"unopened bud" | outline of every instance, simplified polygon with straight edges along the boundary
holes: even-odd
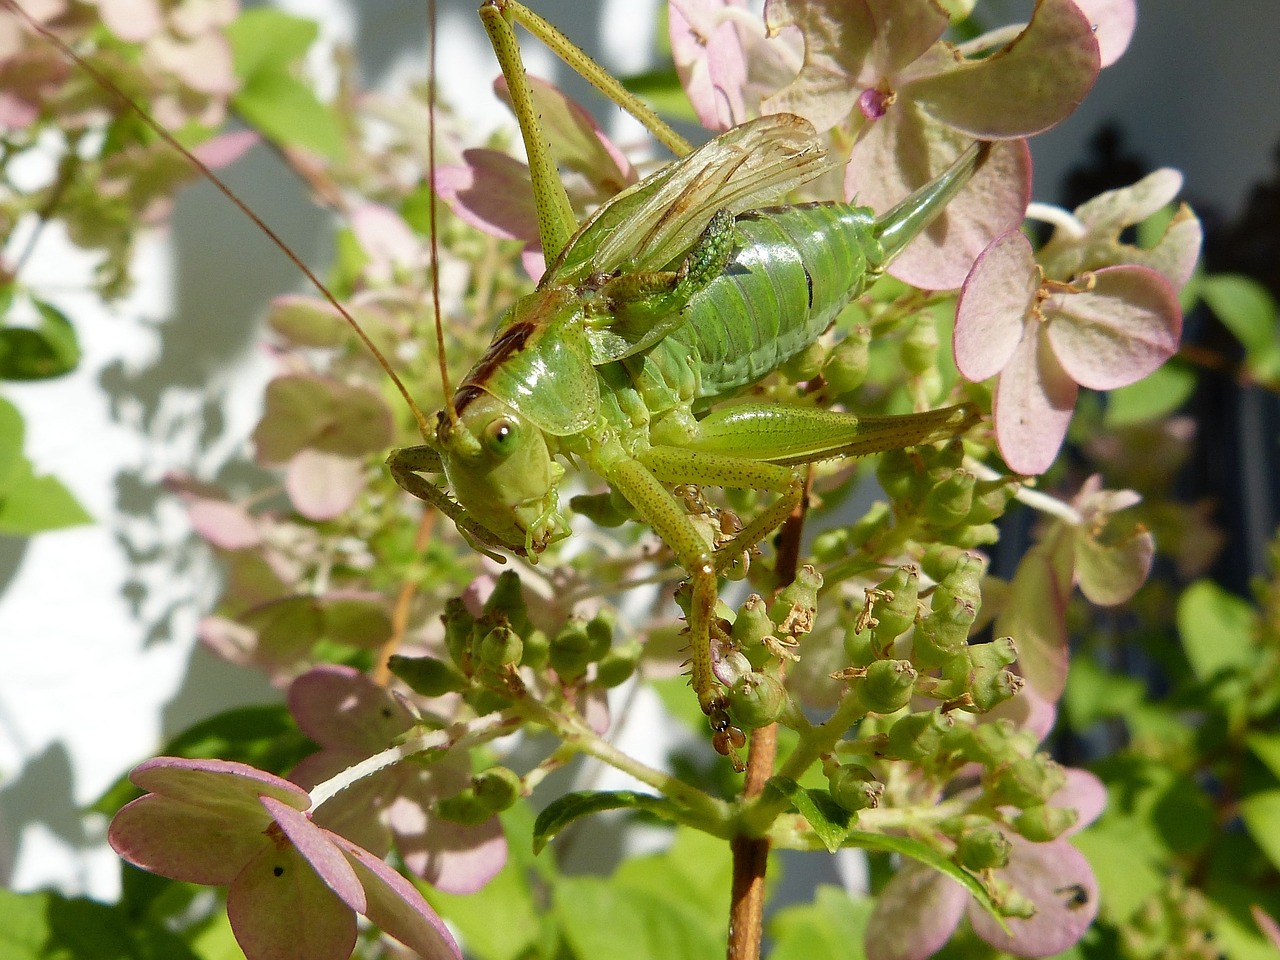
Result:
[[[642,651],[641,645],[634,640],[628,643],[614,648],[598,661],[596,679],[604,688],[611,688],[619,685],[631,677],[635,671]]]
[[[729,692],[729,715],[737,726],[745,730],[759,728],[776,722],[787,705],[788,696],[781,682],[770,674],[753,672],[742,676]]]
[[[410,657],[399,655],[393,655],[388,658],[387,664],[390,671],[407,685],[416,693],[428,697],[438,697],[447,693],[461,691],[469,685],[469,681],[451,665],[441,660],[430,657]]]
[[[885,754],[893,759],[910,760],[921,760],[931,757],[937,753],[944,734],[953,723],[952,719],[940,710],[934,710],[906,715],[895,722],[888,732]]]
[[[581,677],[591,661],[592,641],[588,634],[585,622],[579,618],[572,618],[564,625],[551,642],[550,653],[550,664],[563,681],[571,682]]]
[[[869,348],[871,337],[870,329],[862,324],[853,328],[845,338],[838,343],[832,351],[822,372],[824,377],[836,395],[846,393],[859,387],[865,379],[869,366]]]
[[[758,594],[750,594],[740,607],[730,632],[731,637],[755,669],[762,669],[772,658],[765,638],[772,638],[776,626],[770,618],[765,600]]]
[[[878,806],[884,787],[867,768],[854,764],[841,764],[827,772],[830,793],[837,804],[846,811],[855,813],[865,809],[873,809]]]
[[[976,478],[971,472],[961,469],[955,469],[933,486],[925,498],[923,510],[926,519],[936,528],[947,529],[965,521],[971,511]]]
[[[507,624],[503,623],[494,627],[485,634],[479,644],[479,656],[482,663],[491,668],[499,668],[514,665],[520,662],[523,651],[523,644],[521,638]]]
[[[867,667],[866,674],[859,687],[859,693],[868,712],[884,714],[893,713],[905,706],[910,700],[918,674],[910,662],[906,660],[876,660]]]
[[[1065,770],[1043,752],[1033,756],[1021,758],[996,770],[989,779],[990,791],[995,802],[1024,809],[1043,804],[1065,784]]]
[[[813,629],[817,604],[817,592],[824,580],[812,565],[805,564],[797,572],[795,580],[782,589],[769,610],[770,619],[778,626],[778,635],[800,636],[808,633]]]
[[[479,773],[473,778],[472,787],[475,797],[489,807],[491,814],[505,810],[514,804],[521,794],[522,784],[520,777],[507,767],[495,766]]]
[[[914,565],[907,564],[897,568],[868,594],[868,601],[876,623],[874,627],[877,648],[884,650],[913,624],[918,613],[919,571]]]
[[[1006,835],[987,819],[979,817],[965,817],[963,827],[954,838],[957,844],[956,859],[959,864],[971,870],[995,869],[1007,865],[1013,845]]]
[[[1074,809],[1044,805],[1024,808],[1014,820],[1012,825],[1018,834],[1033,842],[1041,843],[1056,839],[1076,823],[1079,814]]]
[[[903,341],[900,352],[901,361],[905,369],[913,376],[920,376],[936,367],[939,348],[939,339],[935,322],[929,311],[922,311],[917,314],[911,327]]]

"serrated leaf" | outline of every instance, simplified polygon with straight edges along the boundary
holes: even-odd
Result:
[[[1206,681],[1221,671],[1247,669],[1252,661],[1251,633],[1255,620],[1254,610],[1244,599],[1230,593],[1211,581],[1202,579],[1190,585],[1177,602],[1177,626],[1193,672],[1199,680]]]
[[[663,797],[631,791],[581,791],[564,795],[553,802],[540,813],[535,823],[533,837],[534,852],[540,852],[555,835],[575,820],[598,813],[618,809],[645,810],[665,819],[680,822],[682,809]]]

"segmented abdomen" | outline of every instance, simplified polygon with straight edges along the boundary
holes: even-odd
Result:
[[[699,398],[714,398],[762,378],[815,340],[849,301],[863,292],[869,282],[868,263],[878,267],[881,261],[878,243],[871,234],[875,216],[870,209],[835,202],[753,210],[738,217],[735,225],[740,239],[726,270],[691,301],[687,308],[688,321],[661,344],[672,352],[662,360],[698,364]]]

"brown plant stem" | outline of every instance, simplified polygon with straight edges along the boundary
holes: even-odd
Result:
[[[765,884],[770,843],[767,837],[757,837],[739,833],[730,840],[733,865],[727,960],[759,960],[763,935]],[[812,468],[807,471],[802,499],[781,527],[777,541],[776,581],[779,589],[794,581],[798,567],[801,539],[812,479]],[[773,773],[777,750],[777,724],[752,730],[742,792],[743,800],[758,796]]]

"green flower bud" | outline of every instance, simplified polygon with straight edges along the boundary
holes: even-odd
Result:
[[[1021,919],[1030,919],[1038,912],[1034,903],[1027,897],[1018,891],[1009,883],[998,875],[994,875],[989,881],[992,898],[998,912],[1005,917]]]
[[[523,652],[523,644],[520,636],[504,623],[500,623],[485,634],[479,644],[479,657],[482,663],[491,668],[500,668],[514,665],[520,662]]]
[[[1078,814],[1076,810],[1068,808],[1040,805],[1024,808],[1014,820],[1012,826],[1018,834],[1033,842],[1046,842],[1056,839],[1077,822]]]
[[[770,618],[778,627],[778,635],[797,637],[808,633],[812,630],[816,614],[817,594],[823,583],[823,578],[812,565],[805,564],[797,572],[796,579],[781,590],[769,611]]]
[[[1009,479],[996,479],[994,480],[980,480],[974,485],[972,506],[964,523],[974,526],[991,523],[1003,515],[1009,503],[1015,495],[1020,485],[1017,481]]]
[[[897,720],[888,731],[885,755],[893,759],[908,760],[921,760],[929,758],[938,753],[943,736],[953,723],[952,719],[938,709],[931,711],[909,714]]]
[[[602,687],[611,688],[620,685],[634,674],[642,652],[642,645],[635,640],[616,647],[598,661],[596,680]]]
[[[393,674],[409,686],[414,692],[427,697],[438,697],[447,693],[461,691],[469,685],[469,681],[452,666],[439,659],[428,657],[408,657],[400,655],[393,655],[388,658],[388,667]]]
[[[788,696],[782,684],[777,678],[765,673],[751,672],[739,678],[729,692],[729,715],[736,725],[745,730],[759,728],[776,722],[787,705]]]
[[[1047,800],[1065,784],[1065,770],[1043,752],[1033,756],[1020,758],[995,770],[989,778],[989,789],[994,802],[1024,809],[1044,804]]]
[[[993,723],[980,723],[972,728],[972,738],[968,758],[987,767],[992,768],[1011,763],[1022,757],[1024,752],[1020,748],[1021,736],[1011,720],[1001,718]]]
[[[864,809],[873,809],[878,806],[884,787],[867,768],[854,764],[842,764],[826,772],[830,791],[835,802],[846,811],[856,813]]]
[[[888,649],[892,642],[913,624],[918,613],[919,571],[914,565],[908,564],[897,568],[869,593],[869,601],[872,605],[872,615],[876,622],[874,626],[876,645],[881,650]]]
[[[867,667],[866,674],[859,686],[859,693],[868,712],[884,714],[893,713],[905,706],[910,700],[918,674],[910,662],[905,660],[876,660]]]
[[[476,620],[467,610],[461,598],[454,597],[446,601],[442,619],[445,629],[444,644],[455,664],[467,670],[471,657],[471,648]]]
[[[994,523],[984,523],[976,525],[963,525],[951,528],[943,533],[949,542],[959,548],[968,551],[998,542],[1000,538],[999,528]]]
[[[592,660],[593,640],[588,634],[586,623],[582,619],[574,617],[567,621],[551,642],[550,651],[550,664],[563,681],[572,682],[581,677]]]
[[[814,559],[821,564],[829,564],[845,558],[851,553],[851,537],[850,530],[846,527],[840,527],[824,531],[814,537],[811,551]]]
[[[965,521],[971,511],[976,477],[969,471],[962,469],[955,469],[934,485],[926,496],[923,506],[924,517],[935,527],[943,529],[955,526]]]
[[[893,515],[890,505],[883,501],[877,501],[867,510],[865,514],[846,529],[848,533],[847,551],[851,552],[864,544],[893,523]]]
[[[522,781],[514,771],[502,766],[495,766],[476,774],[472,781],[472,788],[474,795],[478,800],[487,805],[491,813],[496,813],[507,809],[515,803],[522,791]]]
[[[922,311],[915,316],[911,327],[901,345],[900,358],[905,369],[913,376],[920,376],[927,372],[936,368],[939,348],[939,341],[936,324],[931,314],[927,311]]]
[[[550,639],[544,631],[536,627],[523,635],[523,651],[521,659],[522,664],[535,670],[540,669],[549,662],[550,654]]]
[[[783,364],[781,368],[782,375],[795,384],[815,379],[822,369],[826,351],[823,345],[817,342],[813,342],[806,348]]]
[[[847,627],[843,640],[843,644],[848,664],[856,669],[866,667],[877,660],[877,651],[872,642],[872,630],[868,628],[859,631],[856,619]]]
[[[967,651],[972,667],[971,693],[975,707],[980,711],[985,712],[1015,695],[1022,688],[1022,679],[1004,668],[1017,660],[1017,650],[1011,637],[1001,637],[989,643],[970,646]]]
[[[931,543],[920,561],[921,568],[926,575],[939,584],[955,571],[957,567],[968,562],[967,551],[954,545],[939,543]]]
[[[905,450],[892,450],[881,453],[876,472],[877,480],[888,498],[895,504],[912,504],[925,493],[927,480],[916,459]]]
[[[485,801],[476,796],[475,790],[471,787],[467,787],[454,796],[438,801],[435,806],[435,813],[443,819],[469,826],[481,824],[493,816],[493,810]]]
[[[932,614],[920,621],[917,625],[912,638],[912,661],[920,671],[930,671],[939,667],[953,657],[963,653],[967,645],[968,625],[949,624]]]
[[[1005,866],[1008,862],[1012,844],[1008,837],[989,821],[979,817],[965,817],[966,821],[973,820],[977,823],[966,823],[965,827],[955,838],[957,846],[955,857],[959,864],[971,870],[995,869]]]
[[[591,662],[597,661],[607,654],[612,647],[616,623],[616,615],[612,610],[602,609],[586,625],[587,636],[590,642],[589,649],[589,658]]]
[[[863,383],[869,368],[869,348],[871,337],[870,329],[863,325],[857,325],[832,350],[822,372],[834,394],[839,395],[856,389]]]
[[[932,594],[934,612],[945,610],[957,601],[970,605],[976,611],[981,605],[981,579],[985,569],[985,561],[977,554],[966,552],[957,557],[955,567],[943,578],[939,581]]]
[[[768,613],[766,602],[759,594],[751,594],[740,607],[730,632],[731,637],[748,660],[754,669],[762,669],[771,659],[772,655],[767,645],[766,638],[772,638],[776,628]]]
[[[519,577],[514,571],[508,570],[498,576],[492,593],[482,606],[485,615],[502,615],[516,633],[522,636],[531,628],[521,582]]]

